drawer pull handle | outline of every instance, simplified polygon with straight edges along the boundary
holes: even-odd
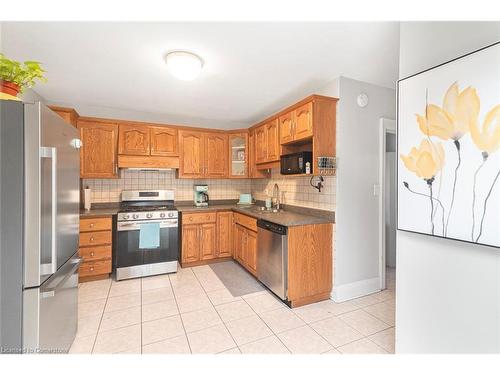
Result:
[[[94,223],[91,223],[90,226],[91,228],[94,227]]]
[[[94,237],[92,237],[91,236],[90,241],[94,241]]]
[[[94,257],[92,256],[94,256],[94,252],[90,252],[90,256]]]
[[[90,267],[90,271],[93,272],[94,271],[94,267]]]

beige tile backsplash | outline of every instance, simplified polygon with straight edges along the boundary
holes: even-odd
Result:
[[[278,183],[281,193],[282,203],[293,205],[330,210],[335,210],[335,177],[325,177],[324,187],[320,193],[309,184],[310,177],[289,177],[281,176],[278,169],[273,169],[271,179],[211,179],[205,180],[177,179],[175,171],[148,171],[120,170],[120,179],[84,179],[82,183],[83,187],[89,186],[92,191],[92,203],[119,202],[122,190],[139,189],[174,189],[176,200],[193,200],[193,184],[208,184],[210,199],[238,199],[241,193],[252,193],[255,199],[262,200],[271,195],[274,184]]]
[[[279,169],[272,169],[271,179],[264,179],[252,180],[252,193],[254,198],[258,200],[265,200],[266,197],[272,197],[274,184],[278,184],[280,191],[281,203],[312,208],[328,210],[335,210],[335,187],[336,179],[334,176],[324,177],[323,187],[320,193],[319,191],[310,185],[311,176],[289,177],[280,174]],[[315,177],[313,183],[319,180]]]

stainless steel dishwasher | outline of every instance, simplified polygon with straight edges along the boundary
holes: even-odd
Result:
[[[264,220],[257,220],[258,231],[257,248],[257,273],[258,279],[274,293],[282,299],[287,301],[287,275],[288,253],[287,227]]]

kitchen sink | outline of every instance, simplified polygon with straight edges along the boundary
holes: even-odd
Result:
[[[256,213],[263,214],[276,214],[284,212],[283,209],[279,209],[279,210],[274,208],[272,209],[267,209],[264,207],[260,207],[254,207],[248,208],[248,210]]]

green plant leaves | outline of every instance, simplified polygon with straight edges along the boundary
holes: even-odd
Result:
[[[0,53],[0,79],[8,82],[12,82],[20,86],[21,91],[25,88],[30,88],[34,86],[37,80],[45,83],[47,80],[44,76],[45,70],[41,67],[41,63],[37,61],[26,61],[23,63],[6,58],[4,54]]]

